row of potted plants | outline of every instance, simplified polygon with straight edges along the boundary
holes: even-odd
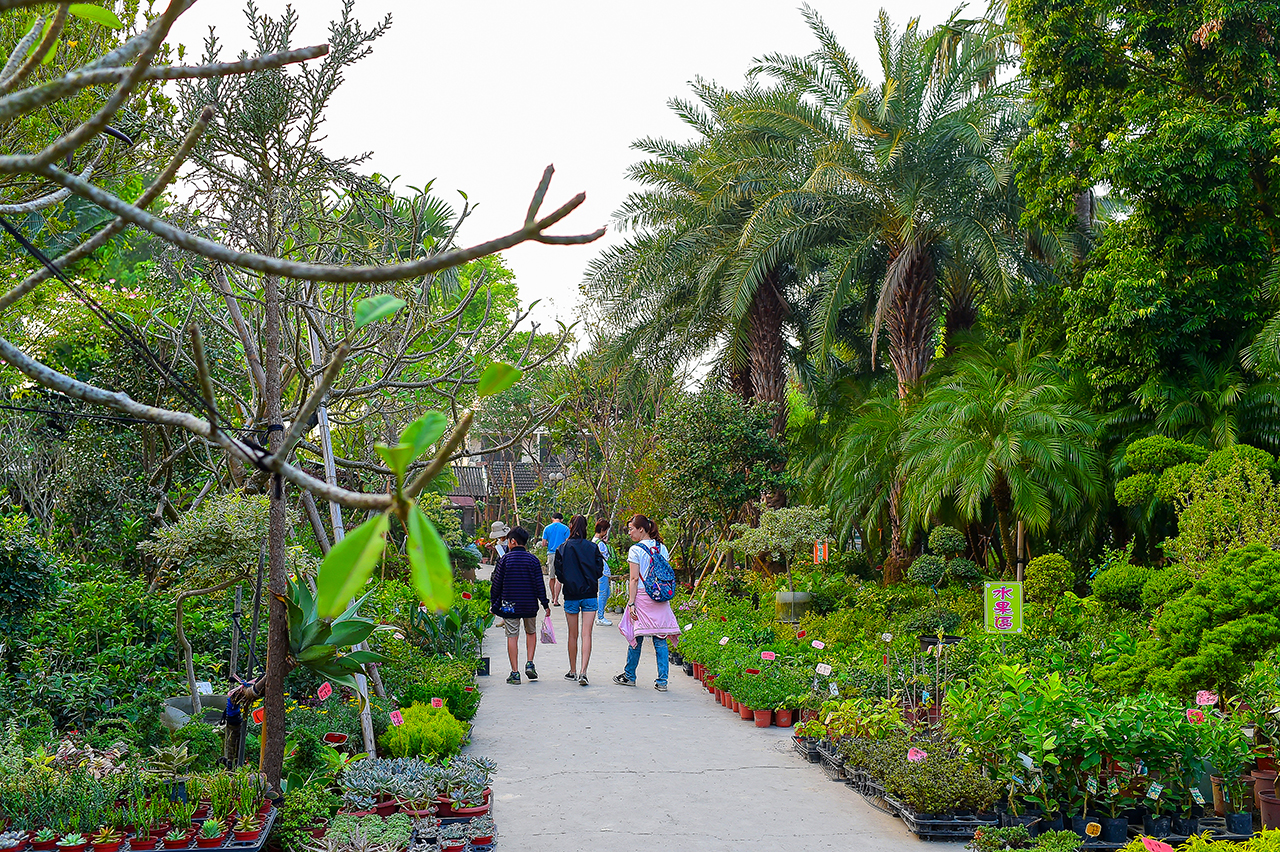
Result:
[[[750,672],[740,677],[712,674],[701,663],[692,663],[690,674],[698,679],[722,706],[740,715],[741,719],[755,722],[756,727],[791,727],[802,710],[794,706],[797,700],[791,692],[786,693],[768,680],[752,681]]]
[[[480,816],[488,813],[491,800],[490,779],[497,765],[487,758],[458,755],[440,767],[419,758],[365,759],[353,763],[338,780],[342,793],[342,812],[355,815],[376,814],[386,816],[399,812],[417,818],[433,815],[443,818],[458,816]]]

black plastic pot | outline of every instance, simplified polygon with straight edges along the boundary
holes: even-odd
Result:
[[[694,672],[693,667],[693,663],[689,662],[685,662],[682,664],[682,668],[685,674],[692,677]]]
[[[1172,821],[1172,834],[1179,836],[1189,836],[1199,834],[1199,821],[1198,817],[1174,817]]]
[[[919,635],[918,638],[921,654],[925,653],[931,648],[939,644],[938,637],[935,635],[929,636]],[[943,635],[942,639],[942,643],[948,645],[956,644],[962,641],[964,637],[952,635]]]
[[[1088,838],[1087,829],[1087,825],[1091,822],[1097,822],[1097,817],[1087,817],[1083,815],[1074,815],[1069,818],[1070,829],[1079,836],[1083,838]]]
[[[479,663],[477,669],[477,675],[486,676],[490,676],[490,657],[486,656],[481,656],[479,659]]]
[[[1100,839],[1103,843],[1111,843],[1122,844],[1128,842],[1128,819],[1124,817],[1113,818],[1107,817],[1099,818],[1102,828]]]
[[[1171,818],[1168,816],[1158,816],[1147,814],[1143,820],[1143,828],[1144,834],[1156,838],[1160,838],[1169,836],[1171,829]]]
[[[1229,813],[1225,815],[1225,821],[1227,833],[1233,835],[1252,835],[1253,831],[1252,818],[1252,814],[1247,813]]]

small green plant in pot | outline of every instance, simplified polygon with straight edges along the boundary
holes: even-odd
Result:
[[[173,849],[186,848],[189,844],[188,832],[181,829],[173,828],[163,836],[162,843],[165,849]]]
[[[63,835],[58,841],[56,845],[59,850],[64,850],[64,852],[82,852],[88,844],[88,841],[82,833],[74,832]]]
[[[496,832],[496,824],[490,815],[486,814],[478,817],[473,817],[468,825],[469,831],[468,839],[472,844],[481,845],[487,845],[493,843]]]
[[[16,850],[26,843],[26,833],[21,831],[8,831],[6,832],[0,832],[0,850]]]
[[[59,838],[56,830],[50,827],[43,827],[37,831],[32,838],[32,842],[33,848],[39,852],[53,848],[56,844]]]

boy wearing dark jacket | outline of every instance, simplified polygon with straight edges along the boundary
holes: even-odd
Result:
[[[491,578],[491,613],[502,618],[507,641],[511,673],[507,679],[508,684],[520,684],[521,678],[518,668],[518,637],[522,623],[527,641],[527,661],[524,674],[532,681],[538,677],[533,660],[537,645],[537,614],[540,603],[548,618],[551,612],[540,561],[526,550],[529,532],[518,526],[511,529],[507,540],[508,552],[498,561]]]

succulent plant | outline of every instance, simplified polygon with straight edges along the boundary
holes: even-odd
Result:
[[[25,841],[26,837],[26,833],[21,831],[10,831],[6,832],[0,832],[0,849],[7,849],[16,848],[22,845]]]
[[[174,842],[187,839],[187,832],[178,828],[173,828],[163,836],[163,841]]]
[[[102,828],[92,836],[92,842],[95,844],[109,844],[123,841],[124,837],[123,832],[113,827],[108,826]]]
[[[496,824],[490,815],[486,814],[478,817],[473,817],[468,824],[468,839],[472,840],[483,837],[493,837],[496,832]]]
[[[207,839],[212,839],[221,837],[226,834],[226,829],[221,820],[214,818],[209,818],[201,825],[200,836]]]
[[[463,823],[449,823],[441,826],[438,830],[437,836],[442,843],[445,841],[467,841],[467,825]]]
[[[57,846],[62,847],[66,847],[83,846],[88,842],[82,834],[76,832],[66,834],[57,842]]]
[[[250,832],[260,830],[262,826],[262,819],[255,813],[251,813],[240,816],[235,825],[235,830],[243,832]]]
[[[58,840],[58,834],[55,829],[48,827],[43,827],[34,833],[34,842],[46,843]]]

